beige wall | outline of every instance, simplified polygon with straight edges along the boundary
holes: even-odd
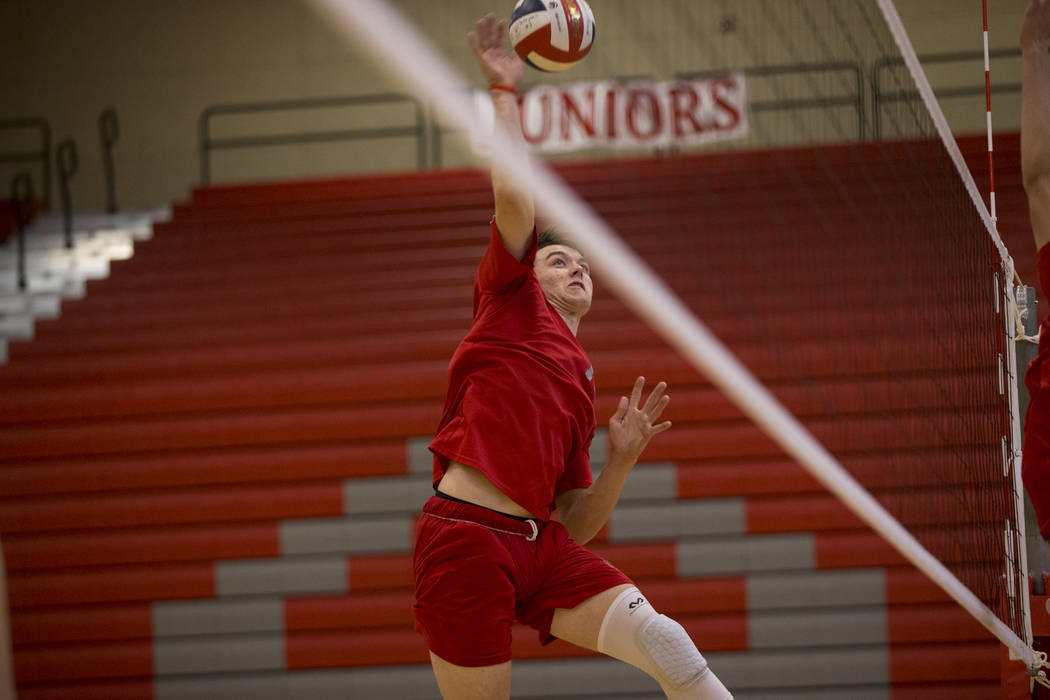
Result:
[[[152,207],[185,198],[198,179],[197,120],[205,106],[219,103],[381,92],[393,89],[354,49],[343,45],[300,0],[0,0],[0,118],[42,115],[51,121],[55,142],[69,135],[79,144],[81,170],[74,184],[73,198],[78,210],[103,207],[102,169],[96,122],[100,110],[111,105],[120,113],[121,133],[115,154],[119,203],[122,208]],[[721,0],[694,0],[685,18],[666,1],[592,0],[600,22],[597,50],[565,79],[657,73],[667,51],[700,69],[720,55],[751,63],[777,58],[741,44],[748,26],[722,34],[711,28],[711,44],[696,42],[696,27],[715,27],[744,4]],[[221,153],[215,156],[215,180],[224,181],[413,167],[415,150],[407,139],[365,144],[323,145]],[[920,53],[981,48],[980,2],[972,0],[964,11],[959,0],[901,0],[900,12]],[[473,19],[492,6],[483,0],[399,0],[458,65],[478,77],[463,37]],[[345,128],[349,125],[408,124],[408,110],[377,109],[308,116],[287,114],[217,123],[217,135],[272,131],[305,121],[314,129]],[[993,4],[991,45],[995,47],[1015,47],[1024,0]],[[983,99],[945,103],[956,130],[968,133],[983,128]],[[996,127],[1017,128],[1017,96],[1005,96],[997,106]],[[1017,82],[1019,65],[1012,60],[996,63],[993,74],[998,82]],[[0,167],[0,192],[6,192],[12,169]],[[26,134],[0,135],[0,148],[13,146],[13,137],[25,140]],[[964,80],[980,83],[983,76],[979,62]],[[760,13],[737,17],[743,23],[763,21]],[[461,163],[463,158],[450,151],[444,161]],[[656,29],[638,29],[643,19],[651,19]],[[955,81],[958,75],[944,75],[934,80]]]

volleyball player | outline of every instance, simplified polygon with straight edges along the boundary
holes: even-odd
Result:
[[[552,234],[536,235],[532,194],[518,189],[497,162],[492,170],[495,210],[488,246],[475,277],[474,324],[452,357],[445,409],[433,444],[435,497],[428,501],[418,525],[414,558],[416,627],[426,640],[438,685],[445,700],[510,698],[511,623],[516,619],[538,630],[544,644],[557,637],[630,663],[654,676],[669,699],[723,700],[731,697],[678,623],[656,612],[627,576],[583,547],[609,519],[628,474],[653,436],[670,428],[670,422],[657,422],[669,400],[662,381],[643,399],[644,379],[639,376],[629,397],[622,397],[609,425],[609,461],[593,483],[588,452],[595,426],[593,369],[574,335],[590,306],[593,288],[586,260],[574,246]],[[489,86],[498,123],[522,145],[516,89],[522,74],[522,62],[504,49],[504,25],[489,14],[468,37]]]
[[[1050,294],[1050,55],[1050,0],[1031,0],[1026,10],[1021,33],[1021,47],[1023,52],[1021,149],[1022,153],[1022,171],[1037,252],[1039,279],[1044,292]],[[1050,541],[1050,316],[1042,323],[1038,354],[1028,367],[1025,382],[1031,398],[1024,425],[1023,480],[1036,512],[1042,537]]]

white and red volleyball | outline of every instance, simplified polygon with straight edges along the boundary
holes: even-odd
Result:
[[[542,71],[557,72],[567,70],[584,58],[590,52],[595,36],[595,23],[593,14],[586,0],[518,0],[511,17],[508,33],[516,53],[529,65]]]

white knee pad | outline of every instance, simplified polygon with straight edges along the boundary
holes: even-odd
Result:
[[[606,612],[598,635],[598,651],[640,668],[657,680],[670,700],[731,700],[731,694],[708,667],[707,663],[681,625],[670,618],[656,612],[637,588],[630,588],[620,594]]]

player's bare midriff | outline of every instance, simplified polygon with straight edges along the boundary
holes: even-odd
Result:
[[[451,461],[438,486],[442,492],[459,499],[512,515],[531,518],[535,516],[512,500],[501,491],[478,470],[455,461]]]

